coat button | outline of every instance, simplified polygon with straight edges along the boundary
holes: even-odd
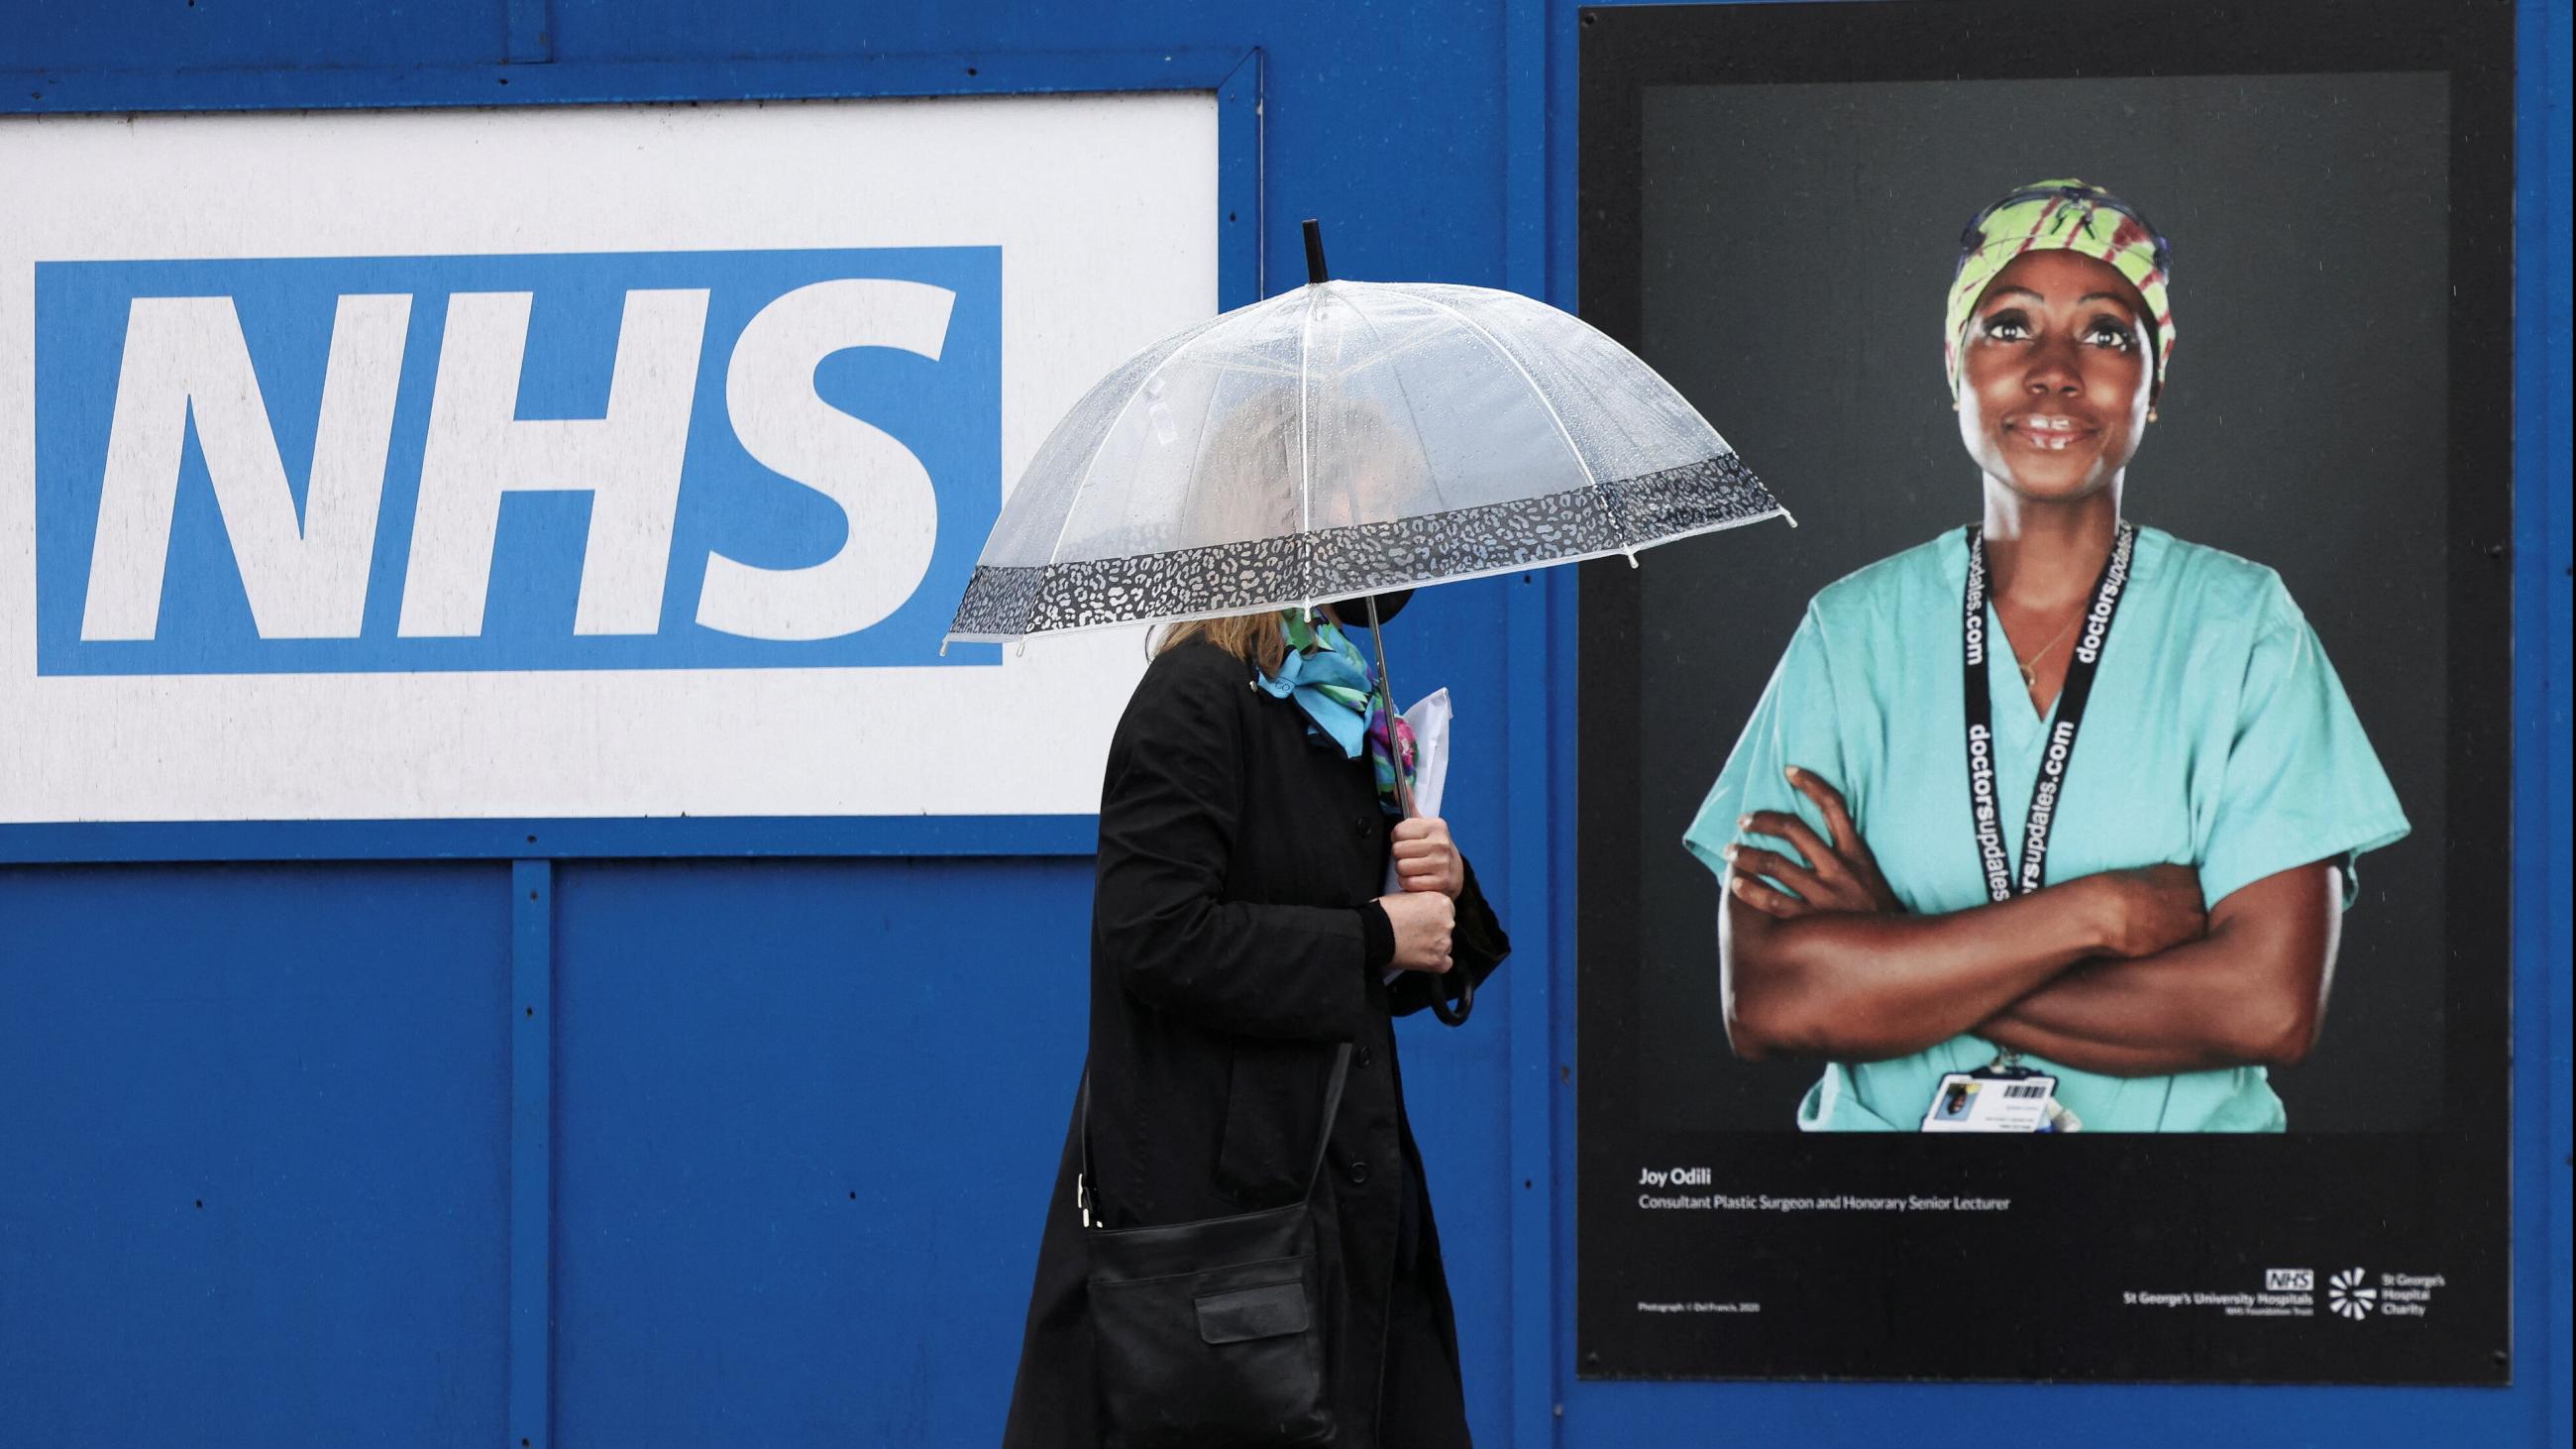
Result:
[[[1373,1060],[1373,1053],[1370,1047],[1366,1045],[1359,1045],[1354,1052],[1354,1062],[1356,1066],[1363,1068],[1369,1067]]]
[[[1369,1180],[1370,1174],[1369,1164],[1364,1160],[1354,1159],[1346,1169],[1346,1176],[1353,1185],[1363,1185]]]

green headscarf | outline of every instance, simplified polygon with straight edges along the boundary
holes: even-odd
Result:
[[[2109,263],[2136,287],[2145,304],[2154,355],[2154,387],[2160,392],[2175,336],[2168,295],[2169,247],[2137,211],[2104,189],[2070,178],[2039,182],[2013,192],[1982,210],[1967,228],[1948,300],[1944,357],[1954,398],[1960,390],[1960,349],[1974,309],[1990,283],[2013,259],[2031,250],[2068,249]]]

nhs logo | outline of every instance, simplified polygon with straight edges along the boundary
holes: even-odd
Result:
[[[937,647],[1000,502],[1000,248],[934,248],[37,263],[34,268],[37,660],[40,675],[133,675],[991,664],[993,646]]]

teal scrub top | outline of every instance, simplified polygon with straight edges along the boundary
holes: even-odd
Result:
[[[2403,837],[2408,821],[2316,636],[2272,569],[2141,527],[2131,576],[2102,655],[2049,843],[2048,881],[2167,862],[2195,866],[2210,905],[2255,880],[2314,861],[2341,858],[2352,904],[2354,857]],[[1784,779],[1784,766],[1808,768],[1840,789],[1893,891],[1913,913],[1946,914],[1988,903],[1969,809],[1959,614],[1968,566],[1964,526],[1835,582],[1815,597],[1684,842],[1722,881],[1729,841],[1788,847],[1738,834],[1733,823],[1749,810],[1797,811],[1824,835],[1821,813]],[[2023,1064],[2058,1077],[2058,1097],[2089,1131],[2280,1131],[2286,1115],[2261,1066],[2137,1078],[2106,1077],[2026,1055]],[[1999,1049],[1970,1034],[1898,1060],[1829,1064],[1797,1112],[1807,1130],[1917,1130],[1944,1074],[1989,1066]],[[2008,656],[1988,671],[2005,839],[2015,858],[2051,717],[2038,716]],[[1989,638],[2004,637],[1989,608]]]

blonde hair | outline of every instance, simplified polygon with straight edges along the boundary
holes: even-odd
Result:
[[[1157,655],[1181,644],[1194,641],[1206,641],[1267,674],[1277,674],[1285,659],[1286,641],[1276,612],[1263,612],[1183,621],[1165,626],[1150,637],[1149,652]]]

